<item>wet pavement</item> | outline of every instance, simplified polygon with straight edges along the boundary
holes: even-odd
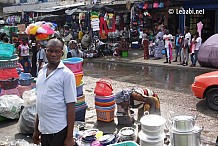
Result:
[[[206,104],[204,100],[200,100],[194,97],[190,87],[194,80],[194,77],[203,73],[215,70],[215,69],[198,67],[193,68],[185,66],[180,66],[173,62],[172,64],[163,64],[164,59],[156,60],[143,60],[143,50],[131,50],[128,58],[121,58],[107,57],[91,59],[86,60],[83,67],[84,71],[84,79],[83,77],[84,85],[84,93],[86,97],[86,101],[89,106],[86,113],[86,128],[97,128],[106,133],[113,133],[118,131],[122,126],[117,125],[117,120],[115,116],[115,122],[106,123],[97,121],[94,100],[94,89],[97,81],[102,78],[110,78],[115,93],[125,88],[130,88],[136,86],[150,88],[158,94],[161,102],[161,112],[162,116],[168,119],[169,111],[173,111],[178,114],[189,114],[198,116],[196,123],[199,126],[204,126],[204,130],[202,132],[202,141],[206,143],[214,142],[218,133],[218,116],[217,111],[212,111]],[[16,120],[3,123],[0,124],[0,141],[5,140],[5,136],[10,136],[8,140],[19,139],[25,139],[31,142],[31,136],[22,135],[17,133],[16,126]]]

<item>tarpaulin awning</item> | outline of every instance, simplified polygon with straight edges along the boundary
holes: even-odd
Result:
[[[75,13],[79,13],[86,12],[82,10],[77,8],[75,8],[71,10],[66,10],[65,12],[67,15],[71,15]]]
[[[54,20],[58,19],[59,15],[55,15],[49,14],[47,15],[39,16],[37,17],[37,21],[43,21]]]
[[[113,9],[108,7],[103,4],[96,4],[92,5],[80,6],[79,9],[87,11],[99,11],[103,10],[108,12],[112,12],[115,10]]]

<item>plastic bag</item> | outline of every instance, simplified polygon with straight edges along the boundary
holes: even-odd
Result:
[[[24,107],[26,107],[31,106],[36,104],[36,89],[31,89],[33,90],[25,91],[24,90],[22,97],[24,101]]]
[[[23,139],[21,140],[16,140],[16,141],[14,145],[17,146],[30,146],[29,142]]]
[[[31,105],[33,106],[24,107],[24,109],[23,109],[17,124],[17,129],[19,133],[24,134],[33,134],[34,130],[34,126],[36,113],[36,105]]]
[[[16,95],[2,95],[4,96],[0,96],[0,116],[7,117],[5,118],[12,119],[18,119],[19,117],[19,115],[21,111],[21,107],[23,106],[24,102],[25,101],[18,96]]]
[[[18,133],[27,134],[32,134],[34,132],[34,128],[36,112],[36,91],[37,90],[33,89],[29,91],[26,91],[23,93],[24,107],[20,116],[19,120],[17,124],[17,130],[20,132]]]

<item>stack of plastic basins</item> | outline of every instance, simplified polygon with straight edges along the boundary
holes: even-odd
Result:
[[[113,90],[111,85],[110,81],[109,81],[102,79],[97,82],[96,83],[95,92],[94,90],[95,96],[95,106],[96,110],[97,118],[98,121],[109,122],[113,121],[114,119],[115,103],[115,99],[113,94],[112,93]]]
[[[19,97],[19,93],[17,89],[18,82],[19,76],[16,68],[18,67],[18,60],[19,58],[14,53],[15,49],[13,45],[11,44],[1,43],[0,41],[0,96],[7,94],[8,95],[18,95]],[[0,121],[6,120],[5,119],[5,118],[0,115]]]
[[[76,111],[76,115],[75,120],[78,121],[85,121],[85,117],[87,106],[86,102],[85,101],[85,95],[83,93],[83,84],[84,86],[83,77],[83,71],[82,66],[83,62],[83,58],[75,57],[71,57],[73,58],[64,59],[63,62],[74,74],[76,79],[77,99],[77,103],[75,105]]]

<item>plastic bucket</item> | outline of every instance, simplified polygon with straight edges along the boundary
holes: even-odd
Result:
[[[77,102],[75,105],[77,108],[81,107],[87,104],[85,103],[87,102],[82,101],[81,102]]]
[[[106,122],[110,122],[114,120],[114,113],[115,109],[109,110],[102,110],[96,109],[97,116],[97,120]]]
[[[115,103],[115,101],[109,102],[99,102],[95,101],[95,105],[97,106],[104,107],[109,107],[114,105]]]
[[[18,73],[16,69],[17,68],[10,68],[6,69],[1,69],[0,72],[0,80],[7,80],[13,78],[14,78],[18,79],[19,77]]]
[[[81,85],[83,76],[83,71],[75,73],[74,73],[76,81],[76,86],[77,86]]]
[[[83,104],[79,106],[75,106],[75,110],[77,111],[82,109],[86,109],[88,107],[86,103]]]
[[[114,96],[105,96],[107,97],[101,96],[95,96],[95,101],[100,102],[111,102],[115,100]]]
[[[83,94],[83,87],[84,83],[83,82],[78,86],[76,87],[77,93],[77,97],[84,95]]]
[[[65,65],[66,66],[73,72],[76,73],[77,72],[81,72],[83,70],[82,67],[83,62],[83,58],[75,57],[71,57],[73,58],[68,58],[63,60],[63,62]]]
[[[113,106],[107,107],[103,107],[95,105],[95,108],[99,110],[113,110],[115,107],[115,103]]]
[[[128,51],[122,51],[121,56],[121,57],[125,57],[123,58],[128,57]]]
[[[68,58],[63,60],[64,65],[65,63],[68,64],[76,64],[82,62],[83,62],[83,58],[77,57],[71,57],[73,58]]]
[[[100,80],[96,82],[96,86],[94,90],[94,92],[96,95],[103,96],[108,96],[112,95],[112,93],[113,89],[111,84],[111,80],[105,79],[100,79]]]

